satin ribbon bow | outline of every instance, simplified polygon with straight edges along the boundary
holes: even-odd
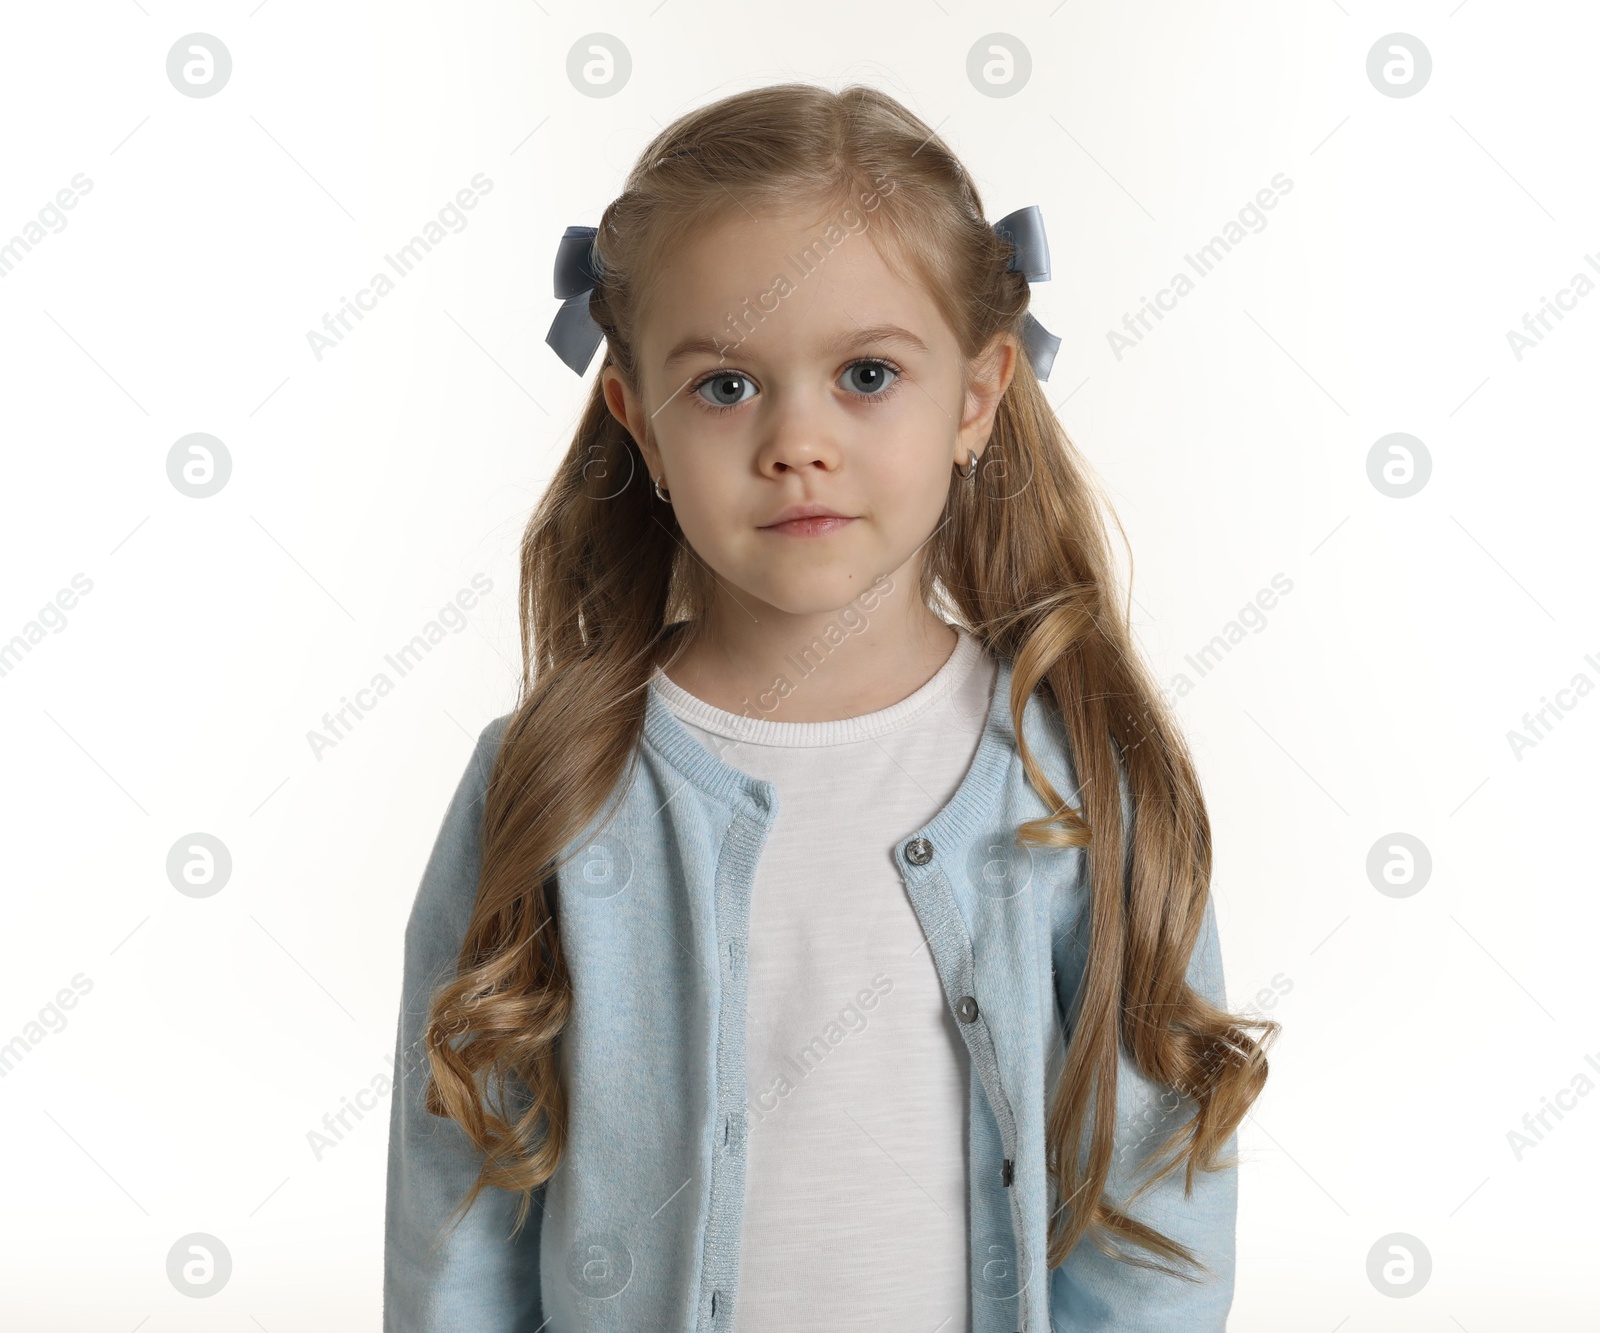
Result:
[[[547,334],[546,342],[576,374],[584,374],[604,334],[589,313],[590,294],[604,271],[592,247],[598,228],[590,226],[567,226],[558,246],[554,267],[554,295],[563,301]],[[1008,269],[1022,272],[1030,283],[1050,279],[1049,250],[1039,206],[1031,205],[1010,213],[991,226],[995,233],[1015,247]],[[1047,380],[1061,339],[1049,333],[1029,312],[1025,317],[1023,343],[1038,380]]]

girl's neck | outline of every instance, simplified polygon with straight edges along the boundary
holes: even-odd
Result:
[[[853,717],[893,706],[926,684],[948,661],[959,641],[956,630],[925,607],[923,615],[903,620],[890,617],[886,605],[870,616],[849,607],[848,614],[819,616],[807,627],[793,616],[770,630],[759,621],[732,635],[687,624],[674,637],[686,640],[677,657],[662,668],[670,681],[698,699],[732,713],[747,714],[749,701],[761,698],[763,715],[777,722],[823,722]]]

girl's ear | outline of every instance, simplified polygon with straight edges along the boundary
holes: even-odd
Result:
[[[653,477],[659,477],[661,470],[658,450],[649,435],[645,415],[639,401],[627,384],[621,373],[613,366],[608,365],[601,371],[602,387],[607,406],[613,415],[627,430],[640,450]]]
[[[613,366],[607,365],[601,372],[602,391],[608,408],[614,417],[620,422],[633,434],[633,427],[629,419],[631,394],[621,375]]]
[[[958,434],[955,462],[963,464],[969,452],[980,455],[989,440],[1000,402],[1015,372],[1018,349],[1017,341],[1011,334],[1002,332],[996,335],[989,345],[969,366],[962,420]]]

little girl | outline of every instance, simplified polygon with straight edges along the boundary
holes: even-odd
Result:
[[[575,437],[526,533],[521,558],[524,675],[517,709],[484,728],[429,859],[407,928],[388,1172],[385,1333],[629,1333],[886,1329],[939,1333],[1223,1331],[1233,1292],[1237,1127],[1263,1085],[1274,1024],[1228,1013],[1210,884],[1210,825],[1189,755],[1118,610],[1101,506],[1041,387],[1058,343],[1028,314],[1029,282],[1050,276],[1038,208],[989,223],[966,170],[927,126],[882,92],[783,85],[737,95],[683,117],[653,141],[595,228],[569,228],[557,254],[556,352],[581,374],[603,338],[606,352]]]

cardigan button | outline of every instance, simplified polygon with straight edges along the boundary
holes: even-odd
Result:
[[[978,1004],[973,996],[962,996],[956,1005],[955,1012],[962,1023],[971,1023],[978,1017]]]
[[[925,865],[933,859],[934,851],[932,843],[926,838],[919,837],[912,840],[906,845],[905,852],[907,858],[913,865]]]

